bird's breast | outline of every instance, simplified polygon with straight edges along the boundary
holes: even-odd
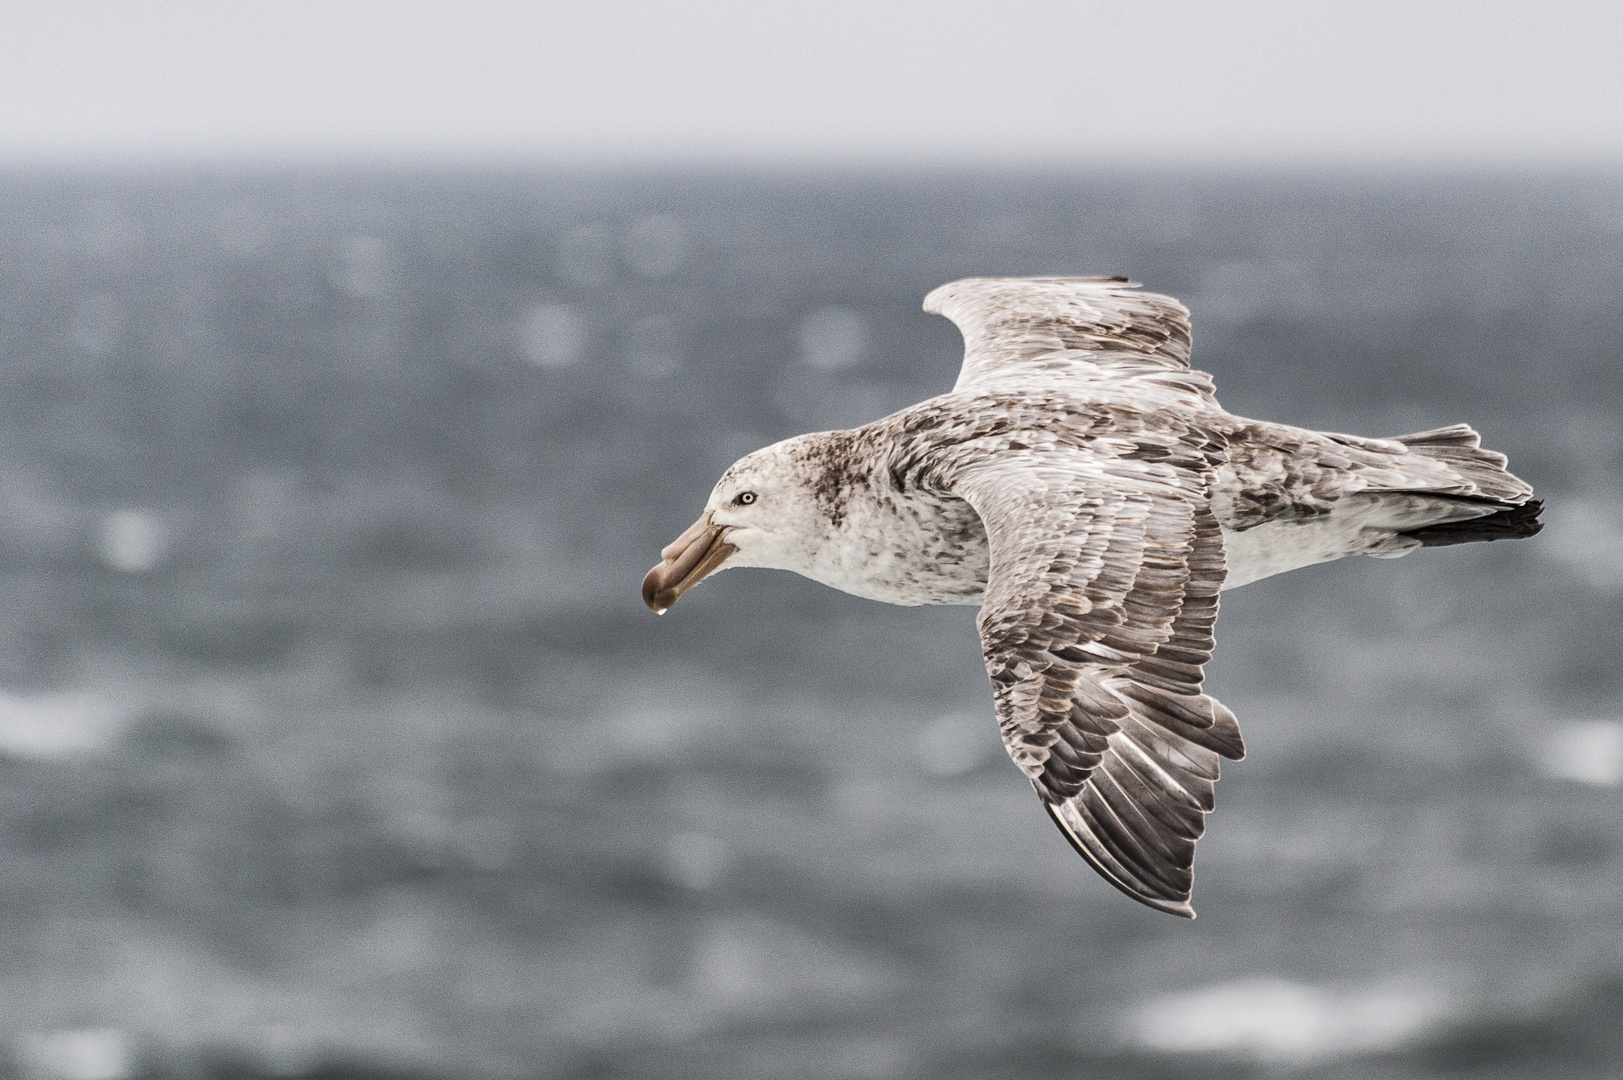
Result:
[[[989,542],[980,518],[966,501],[940,492],[886,493],[852,506],[840,530],[837,555],[812,575],[825,584],[868,599],[906,606],[939,605],[980,605],[984,598],[990,560]]]

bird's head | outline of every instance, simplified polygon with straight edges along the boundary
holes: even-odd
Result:
[[[643,578],[643,599],[650,609],[660,614],[706,577],[722,569],[743,566],[786,569],[820,579],[819,568],[834,557],[829,542],[838,528],[844,481],[837,448],[850,445],[848,431],[802,435],[758,450],[738,460],[724,472],[711,494],[701,517],[661,553],[662,561]]]

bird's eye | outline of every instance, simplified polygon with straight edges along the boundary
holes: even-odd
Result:
[[[755,492],[746,491],[737,495],[734,501],[736,505],[748,505],[752,504],[756,501],[757,497]]]

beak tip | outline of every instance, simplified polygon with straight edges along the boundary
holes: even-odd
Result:
[[[708,512],[662,552],[662,561],[648,572],[642,583],[642,597],[646,606],[657,615],[664,613],[695,585],[717,569],[736,548],[720,539],[724,532],[723,527],[711,525]]]
[[[662,572],[665,568],[664,563],[650,571],[643,583],[642,598],[648,609],[657,615],[665,613],[675,601],[680,594],[667,583]]]

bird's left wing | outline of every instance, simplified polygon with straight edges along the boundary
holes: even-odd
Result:
[[[1220,757],[1244,756],[1234,714],[1202,691],[1203,665],[1211,656],[1217,601],[1225,570],[1221,533],[1204,494],[1221,449],[1201,430],[1173,424],[1123,437],[1054,442],[1024,434],[989,437],[958,445],[940,472],[947,488],[973,505],[988,531],[991,557],[987,594],[978,622],[1002,735],[1010,755],[1031,781],[1049,814],[1084,858],[1117,888],[1149,906],[1190,918],[1193,852],[1212,802]]]

